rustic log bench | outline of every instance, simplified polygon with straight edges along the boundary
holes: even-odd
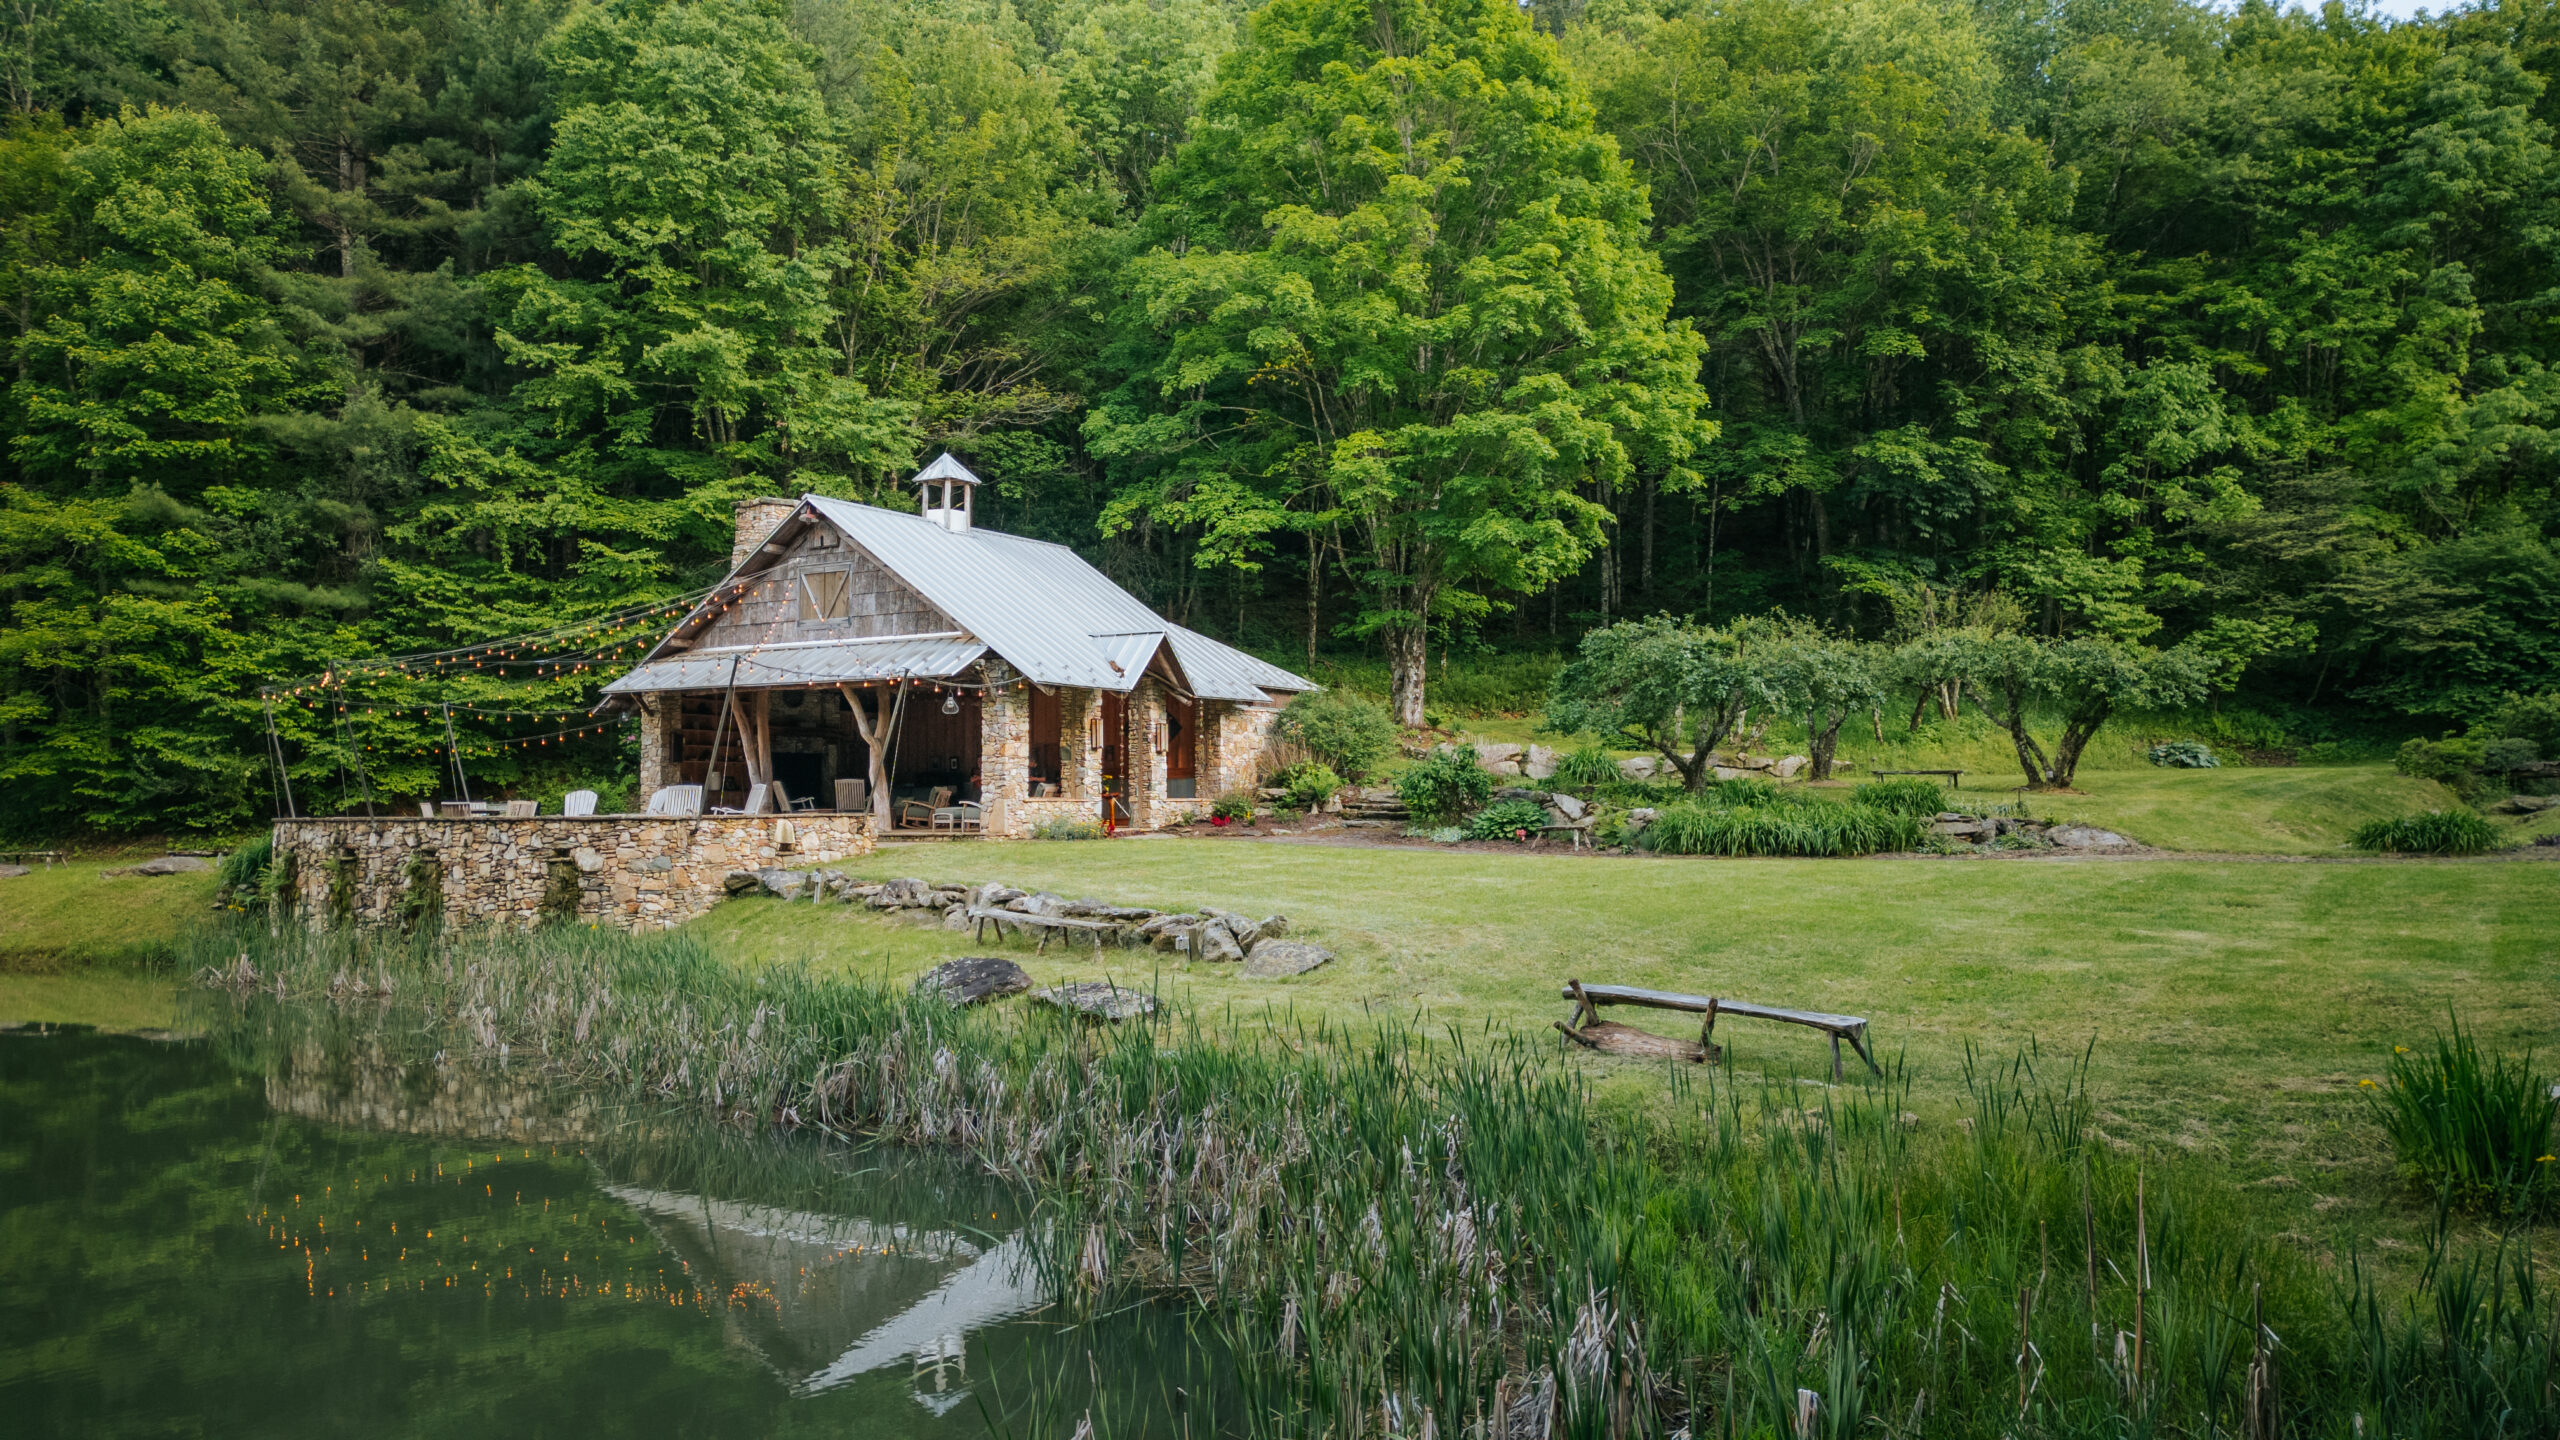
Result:
[[[1834,1079],[1842,1077],[1841,1044],[1845,1039],[1874,1073],[1882,1073],[1867,1044],[1869,1022],[1866,1018],[1765,1006],[1713,997],[1621,986],[1587,985],[1568,979],[1561,996],[1578,1004],[1573,1023],[1557,1022],[1557,1028],[1580,1044],[1631,1053],[1676,1055],[1711,1064],[1719,1054],[1711,1039],[1719,1016],[1739,1016],[1797,1024],[1825,1032],[1830,1036]],[[1646,1034],[1626,1027],[1594,1025],[1598,1006],[1632,1005],[1705,1014],[1705,1021],[1698,1043],[1648,1036],[1657,1046],[1626,1038]]]
[[[996,924],[998,940],[1003,938],[1003,926],[1009,924],[1040,932],[1036,953],[1045,953],[1045,946],[1060,933],[1090,932],[1099,954],[1106,934],[1121,939],[1121,933],[1131,927],[1123,922],[1060,916],[1045,916],[995,907],[972,907],[966,914],[974,923],[973,936],[983,943],[987,924]]]

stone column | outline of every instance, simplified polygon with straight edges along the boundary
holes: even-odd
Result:
[[[991,657],[983,662],[982,673],[988,688],[981,697],[980,774],[986,833],[999,836],[1028,832],[1028,816],[1019,803],[1028,798],[1029,770],[1029,701],[1027,688],[1014,682],[1019,678],[1004,662]]]
[[[1167,823],[1170,817],[1165,791],[1167,774],[1166,733],[1162,686],[1151,676],[1143,677],[1129,697],[1130,746],[1128,788],[1132,829],[1153,830]]]
[[[637,696],[641,712],[638,780],[639,792],[635,799],[635,808],[645,807],[646,800],[659,789],[681,782],[679,763],[681,695],[673,693]]]

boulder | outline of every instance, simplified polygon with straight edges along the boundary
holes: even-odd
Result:
[[[1523,745],[1508,743],[1484,743],[1475,747],[1479,762],[1492,763],[1506,761],[1517,763],[1524,753]]]
[[[988,882],[975,892],[973,903],[986,907],[999,907],[1008,905],[1011,901],[1025,897],[1026,892],[997,882]]]
[[[585,874],[597,874],[605,868],[605,859],[600,853],[589,847],[578,847],[571,850],[569,858],[578,871]]]
[[[1754,772],[1741,768],[1722,765],[1711,766],[1713,778],[1722,781],[1742,778]]]
[[[1972,841],[1996,835],[1999,831],[1994,823],[1962,818],[1936,821],[1931,827],[1934,833],[1944,836]]]
[[[1625,830],[1631,835],[1647,827],[1659,817],[1658,809],[1651,807],[1638,807],[1629,812],[1625,821]]]
[[[1639,755],[1622,758],[1616,764],[1623,778],[1639,781],[1653,778],[1659,767],[1656,757]]]
[[[2512,795],[2495,808],[2506,813],[2519,814],[2533,814],[2547,809],[2560,808],[2560,796],[2546,796]]]
[[[1551,779],[1557,771],[1560,758],[1553,748],[1536,743],[1527,747],[1523,761],[1523,773],[1530,778],[1542,780]]]
[[[1007,903],[1006,908],[1028,914],[1044,916],[1063,916],[1069,902],[1053,893],[1044,891],[1024,896]]]
[[[1306,973],[1333,960],[1333,952],[1308,942],[1268,939],[1255,944],[1240,973],[1249,978],[1282,978]]]
[[[1033,1001],[1090,1018],[1115,1023],[1124,1019],[1152,1015],[1158,1008],[1154,996],[1105,981],[1071,983],[1031,992]]]
[[[797,895],[805,879],[797,872],[775,867],[764,867],[755,872],[759,884],[769,893],[787,900]]]
[[[865,900],[873,908],[887,910],[911,908],[941,908],[946,902],[935,888],[922,879],[907,877],[888,880]]]
[[[760,888],[762,883],[756,872],[739,871],[727,874],[722,881],[724,891],[731,896],[743,895]]]
[[[2057,826],[2047,831],[2045,837],[2051,844],[2064,848],[2083,849],[2124,848],[2133,846],[2135,842],[2115,832],[2088,826]]]
[[[942,929],[960,933],[969,933],[974,925],[969,915],[969,907],[964,904],[954,904],[944,911],[942,917]]]
[[[1583,818],[1587,812],[1587,804],[1578,798],[1564,792],[1555,792],[1544,797],[1547,804],[1569,821],[1577,821]]]
[[[956,1009],[1029,991],[1033,980],[1021,966],[1001,957],[973,956],[947,961],[920,976],[914,987],[918,993],[937,992]]]
[[[1770,773],[1775,777],[1781,779],[1791,779],[1809,763],[1809,758],[1797,755],[1789,755],[1778,760],[1770,766]]]
[[[0,879],[23,877],[31,873],[29,867],[13,864],[0,864]]]
[[[175,855],[166,855],[145,862],[132,868],[131,873],[139,875],[158,876],[205,871],[214,867],[202,857]]]
[[[1195,932],[1192,951],[1199,958],[1221,963],[1241,962],[1245,957],[1243,949],[1234,934],[1222,920],[1214,917],[1203,922]]]

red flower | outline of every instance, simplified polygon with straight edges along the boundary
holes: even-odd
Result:
[[[1223,827],[1230,823],[1230,817],[1224,816],[1213,816],[1211,820],[1212,826]]]

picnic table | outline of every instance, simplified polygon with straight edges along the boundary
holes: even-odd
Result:
[[[1104,936],[1124,931],[1129,927],[1122,922],[1075,917],[1039,915],[997,907],[970,908],[966,913],[973,922],[973,937],[983,943],[987,924],[996,924],[998,940],[1002,939],[1005,924],[1039,932],[1037,953],[1045,953],[1046,944],[1058,934],[1091,933],[1098,954],[1102,947]]]
[[[1558,1022],[1557,1029],[1590,1048],[1612,1048],[1625,1053],[1676,1054],[1706,1063],[1717,1057],[1711,1034],[1721,1016],[1737,1016],[1802,1025],[1829,1034],[1835,1081],[1843,1074],[1840,1047],[1844,1039],[1877,1075],[1882,1073],[1869,1048],[1867,1018],[1760,1005],[1716,997],[1623,986],[1587,985],[1568,979],[1561,994],[1578,1004],[1573,1024]],[[1661,1037],[1647,1037],[1662,1044],[1649,1046],[1617,1034],[1591,1036],[1598,1006],[1632,1005],[1704,1014],[1706,1018],[1700,1040],[1694,1045]],[[1607,1026],[1606,1031],[1642,1035],[1625,1027]]]
[[[1876,776],[1946,776],[1951,788],[1960,789],[1960,778],[1963,772],[1959,769],[1904,769],[1888,770],[1871,768],[1869,774]]]

